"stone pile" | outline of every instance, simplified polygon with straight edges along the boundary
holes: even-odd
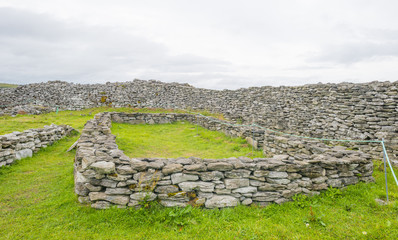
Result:
[[[55,142],[71,133],[74,129],[67,125],[55,125],[53,124],[49,126],[44,126],[44,128],[36,129],[31,129],[21,132],[15,132],[8,134],[0,135],[0,167],[2,166],[9,165],[16,161],[27,157],[31,157],[33,153],[37,152],[39,149],[47,147]]]
[[[101,113],[95,115],[94,119],[87,122],[78,141],[74,168],[75,184],[75,191],[81,203],[90,203],[93,208],[103,209],[115,205],[119,207],[138,207],[146,204],[151,201],[157,201],[165,207],[193,205],[214,208],[231,207],[240,204],[246,205],[255,204],[263,206],[273,203],[282,203],[289,200],[296,194],[318,194],[320,190],[335,187],[339,188],[362,181],[368,182],[372,180],[373,165],[369,155],[356,151],[348,151],[339,147],[332,148],[307,160],[298,159],[288,155],[276,155],[271,158],[260,158],[252,159],[244,157],[221,159],[178,158],[177,159],[147,158],[140,159],[127,157],[118,147],[110,129],[112,120],[124,121],[128,120],[131,124],[144,123],[146,119],[154,122],[166,122],[176,117],[161,115],[141,114],[134,119],[127,114]]]

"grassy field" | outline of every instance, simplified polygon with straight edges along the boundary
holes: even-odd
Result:
[[[0,116],[0,135],[6,134],[15,131],[22,131],[31,128],[41,128],[45,125],[49,125],[52,123],[59,125],[60,124],[66,124],[71,126],[80,131],[83,129],[85,123],[92,118],[97,113],[106,111],[111,112],[134,112],[157,113],[164,112],[187,113],[181,110],[161,109],[151,109],[145,108],[141,109],[131,108],[117,108],[102,107],[98,108],[95,108],[78,111],[59,111],[57,115],[55,112],[39,115],[17,115],[16,117],[8,116]],[[212,114],[205,111],[201,111],[200,113],[207,116],[210,116],[222,119],[222,115],[218,114]]]
[[[253,151],[244,139],[231,138],[222,133],[208,130],[186,122],[177,122],[179,123],[152,125],[136,125],[117,123],[112,123],[112,133],[117,136],[116,141],[120,149],[124,151],[127,156],[134,157],[162,157],[166,158],[189,157],[193,156],[203,158],[223,158],[243,156],[252,157],[263,157],[262,151]]]
[[[239,206],[233,209],[207,210],[196,208],[163,208],[155,205],[148,209],[135,210],[127,209],[94,210],[77,202],[77,198],[73,191],[73,165],[74,151],[66,152],[67,148],[75,142],[78,136],[72,136],[64,139],[35,154],[32,158],[24,159],[9,167],[0,168],[0,239],[398,239],[398,189],[390,176],[389,181],[390,198],[394,201],[384,207],[376,203],[375,198],[385,198],[384,175],[376,165],[374,175],[376,183],[352,185],[343,190],[331,189],[324,192],[319,196],[309,198],[302,196],[295,197],[295,201],[280,205],[271,205],[265,208]],[[1,119],[0,129],[4,132],[10,131],[9,125],[19,125],[13,122],[25,121],[26,127],[37,127],[42,123],[47,124],[53,120],[70,123],[80,130],[89,116],[79,116],[89,111],[82,112],[62,113],[57,115],[25,116],[13,118]],[[174,138],[178,132],[173,132]],[[60,115],[64,119],[57,119]],[[31,123],[26,123],[27,118]]]
[[[14,84],[1,83],[0,84],[0,88],[16,88],[19,86]]]

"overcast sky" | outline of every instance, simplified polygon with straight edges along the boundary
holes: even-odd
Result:
[[[145,80],[154,79],[166,82],[188,83],[194,86],[215,89],[234,89],[253,86],[303,85],[308,83],[390,81],[398,81],[398,1],[376,0],[303,0],[299,1],[287,0],[210,0],[191,1],[185,0],[117,0],[109,1],[93,0],[75,1],[43,0],[37,1],[11,0],[0,0],[0,82],[24,84],[52,80],[60,80],[79,83],[97,83],[130,81],[136,78]]]

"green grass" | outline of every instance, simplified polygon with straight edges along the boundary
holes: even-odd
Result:
[[[313,198],[297,197],[295,202],[291,202],[280,205],[272,205],[265,208],[240,206],[231,209],[215,210],[207,210],[196,208],[179,209],[175,208],[162,208],[156,205],[148,209],[137,210],[125,209],[94,210],[77,202],[77,198],[73,191],[73,161],[75,152],[66,152],[67,148],[75,142],[78,136],[66,138],[40,151],[31,158],[24,159],[9,167],[0,168],[0,239],[398,239],[398,188],[389,174],[390,199],[394,200],[388,206],[380,206],[375,202],[375,198],[385,198],[384,175],[376,165],[374,176],[377,182],[368,184],[361,183],[341,191],[331,189]],[[66,113],[64,120],[72,122],[78,127],[83,125],[86,117],[71,116],[71,120]],[[14,124],[10,121],[4,121],[0,126],[10,124]],[[33,121],[32,126],[36,126]]]
[[[0,88],[16,88],[19,86],[15,84],[2,83],[0,83]]]
[[[142,109],[130,108],[117,108],[101,107],[99,108],[95,108],[78,111],[59,111],[57,115],[55,112],[39,115],[17,115],[16,117],[8,116],[0,116],[0,135],[6,134],[15,131],[22,131],[31,128],[41,128],[45,125],[49,125],[52,123],[59,125],[60,124],[66,124],[71,126],[80,131],[83,129],[85,123],[92,118],[97,113],[106,111],[111,112],[129,112],[160,113],[164,112],[171,113],[173,112],[178,113],[187,113],[181,110],[161,109],[150,109],[146,108]],[[211,114],[206,111],[202,112],[202,114],[222,119],[222,115],[218,114]]]
[[[193,156],[203,158],[223,158],[244,156],[251,157],[263,157],[262,151],[253,151],[244,139],[238,138],[231,138],[220,132],[212,131],[206,129],[186,122],[179,122],[171,124],[146,125],[144,124],[134,125],[122,123],[112,123],[112,133],[117,136],[116,141],[120,149],[124,151],[127,156],[134,157],[161,157],[166,158],[189,157]]]

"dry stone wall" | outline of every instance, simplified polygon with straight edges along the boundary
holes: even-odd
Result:
[[[228,119],[245,123],[256,123],[267,128],[307,136],[327,138],[350,139],[386,139],[386,145],[392,158],[398,158],[398,82],[375,82],[360,84],[345,83],[335,84],[317,84],[292,87],[256,87],[233,90],[214,90],[195,88],[187,84],[167,83],[156,81],[146,81],[136,80],[132,82],[99,84],[75,84],[58,81],[43,83],[24,85],[14,89],[0,89],[0,114],[15,114],[22,109],[28,112],[40,112],[40,109],[32,109],[32,105],[43,106],[55,110],[57,105],[62,109],[68,109],[72,110],[100,106],[166,108],[203,109],[223,113]],[[372,151],[376,154],[380,154],[380,149],[373,151],[376,146],[361,145],[355,146],[366,152]]]
[[[139,207],[151,201],[157,201],[162,205],[167,207],[192,205],[213,208],[231,207],[240,204],[246,205],[255,204],[265,206],[271,203],[282,203],[289,200],[296,194],[317,194],[321,190],[331,187],[342,187],[362,181],[368,182],[372,180],[373,165],[369,155],[356,151],[349,151],[336,147],[328,149],[321,154],[315,155],[310,159],[303,160],[287,155],[276,155],[271,158],[260,158],[252,159],[245,157],[222,159],[179,158],[175,159],[151,158],[131,158],[125,155],[118,147],[110,129],[112,121],[128,122],[132,124],[143,123],[166,123],[178,120],[184,120],[195,117],[182,114],[145,114],[101,113],[95,115],[94,119],[87,122],[78,141],[77,146],[74,170],[75,182],[75,191],[80,202],[90,204],[94,208],[102,209],[115,205],[119,207]]]
[[[20,159],[28,157],[32,157],[32,154],[43,148],[47,147],[55,142],[71,133],[74,129],[72,127],[65,125],[57,125],[53,124],[49,126],[44,126],[44,128],[36,129],[32,129],[26,130],[22,132],[14,132],[9,134],[1,135],[0,138],[0,167],[4,166],[9,165]]]

